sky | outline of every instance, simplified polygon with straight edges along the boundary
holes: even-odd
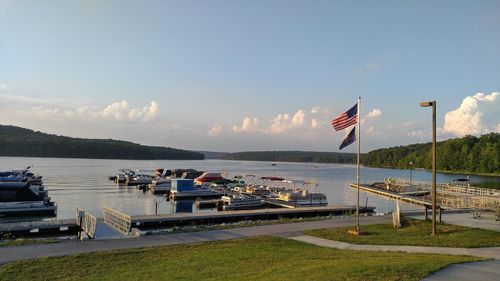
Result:
[[[118,139],[146,144],[194,150],[226,151],[279,150],[337,151],[348,130],[335,132],[330,124],[333,118],[352,107],[361,96],[361,150],[365,152],[379,148],[431,141],[431,109],[419,107],[419,102],[436,100],[438,140],[500,131],[500,1],[304,1],[287,0],[129,1],[58,1],[0,0],[0,124],[20,126],[43,132],[74,137]],[[356,152],[356,146],[351,144],[341,152]]]

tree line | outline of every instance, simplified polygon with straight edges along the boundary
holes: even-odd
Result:
[[[263,161],[276,162],[300,162],[323,163],[336,163],[349,164],[356,163],[356,154],[354,153],[319,152],[295,151],[251,151],[249,152],[242,152],[228,153],[221,156],[222,159],[229,160]]]
[[[73,138],[42,133],[20,127],[0,125],[0,156],[52,157],[63,158],[83,158],[106,159],[135,159],[142,160],[165,159],[188,160],[200,160],[204,159],[204,155],[200,153],[196,152],[167,147],[151,146],[146,146],[130,142],[108,139],[93,139]]]
[[[460,138],[451,139],[437,143],[437,147],[436,164],[437,170],[448,172],[464,173],[493,174],[500,175],[500,134],[496,133],[489,133],[479,137],[471,136],[470,135]],[[375,167],[398,168],[410,168],[410,162],[412,162],[414,168],[432,169],[432,153],[431,151],[432,143],[424,143],[380,149],[372,151],[365,155],[363,159],[363,165]]]

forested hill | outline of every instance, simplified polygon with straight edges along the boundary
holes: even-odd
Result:
[[[356,163],[356,154],[352,153],[317,152],[297,151],[252,151],[250,152],[243,152],[229,153],[222,156],[222,159],[231,160],[265,161],[278,162],[301,162],[324,163],[336,163],[349,164]]]
[[[143,160],[162,159],[193,160],[199,160],[204,159],[204,155],[200,153],[166,147],[146,146],[130,142],[107,139],[91,139],[73,138],[37,132],[31,130],[13,126],[0,125],[0,156],[52,157],[67,158],[83,158],[106,159],[139,159]]]
[[[496,133],[490,133],[480,137],[470,136],[443,141],[437,143],[437,170],[451,172],[475,173],[500,175],[500,134]],[[374,150],[365,155],[363,159],[363,164],[367,166],[378,167],[403,168],[410,168],[409,162],[413,162],[413,168],[419,168],[432,169],[432,164],[431,143],[425,143]]]

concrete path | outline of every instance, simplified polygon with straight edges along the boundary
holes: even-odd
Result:
[[[302,231],[313,229],[340,227],[355,225],[355,217],[337,218],[319,221],[246,227],[223,230],[203,231],[199,232],[183,233],[123,239],[105,240],[70,241],[52,244],[37,244],[22,246],[0,248],[0,264],[19,260],[32,259],[53,256],[61,256],[73,254],[112,250],[171,245],[234,239],[268,235],[291,236],[301,235]],[[375,216],[371,217],[360,217],[361,224],[373,224],[390,223],[392,220],[390,216]]]
[[[301,235],[303,236],[289,237],[291,239],[320,246],[341,249],[371,251],[392,251],[397,252],[420,253],[459,255],[466,255],[497,259],[493,261],[475,262],[452,265],[444,269],[432,274],[423,280],[430,281],[461,281],[480,280],[484,281],[491,280],[499,280],[500,272],[500,247],[480,248],[459,248],[437,247],[405,246],[373,245],[356,245],[348,243],[324,239],[316,237]]]
[[[445,223],[450,224],[476,228],[486,229],[495,231],[500,232],[500,221],[495,221],[494,214],[490,213],[484,213],[480,218],[474,219],[472,213],[447,213],[445,212],[442,217],[442,221]],[[425,215],[419,215],[410,217],[421,220],[425,219]],[[429,218],[431,218],[432,214],[429,214]]]
[[[396,252],[419,253],[439,254],[458,255],[467,255],[487,258],[491,258],[500,260],[500,247],[478,248],[461,248],[439,247],[411,246],[376,245],[358,245],[309,236],[303,235],[302,236],[290,237],[289,238],[294,240],[312,244],[324,247],[353,250],[366,251],[389,251]],[[499,272],[500,274],[500,267]]]
[[[500,261],[494,260],[495,261],[474,262],[462,264],[458,264],[452,265],[430,275],[426,278],[422,279],[422,281],[466,281],[473,280],[490,281],[495,281],[500,279]]]

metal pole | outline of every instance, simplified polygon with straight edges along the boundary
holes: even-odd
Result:
[[[410,164],[410,188],[412,188],[412,167],[413,163],[412,162],[408,163]]]
[[[436,235],[436,201],[437,203],[436,196],[436,141],[436,101],[433,101],[432,104],[432,214],[432,236]]]
[[[357,179],[357,202],[356,209],[357,225],[356,229],[359,235],[360,229],[359,208],[359,202],[360,198],[359,194],[360,176],[360,144],[361,140],[360,131],[360,119],[361,113],[360,102],[361,98],[359,97],[358,96],[357,113]]]

